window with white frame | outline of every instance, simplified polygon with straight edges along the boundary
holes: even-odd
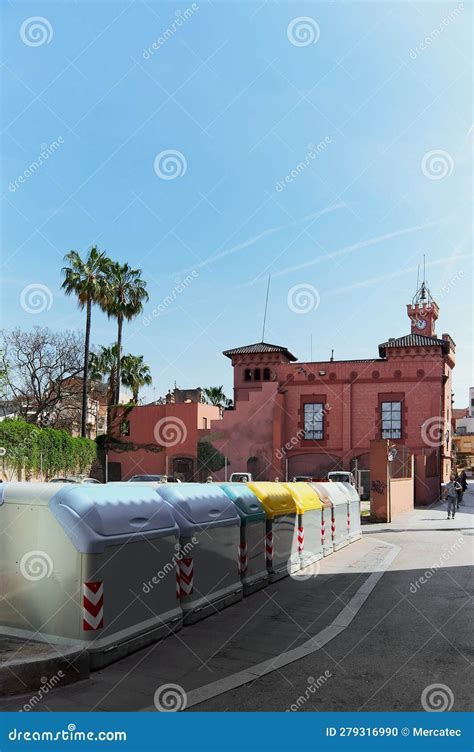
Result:
[[[381,404],[381,439],[400,439],[402,436],[402,403],[399,401],[383,401]]]
[[[306,403],[304,406],[304,438],[311,440],[321,440],[324,436],[324,403]]]

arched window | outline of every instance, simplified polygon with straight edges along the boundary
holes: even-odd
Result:
[[[268,368],[264,368],[263,371],[263,380],[265,381],[269,381],[270,379],[270,369]]]
[[[245,369],[244,374],[244,380],[247,381],[247,382],[252,380],[252,374],[251,369]]]
[[[256,368],[254,371],[254,380],[256,381],[260,381],[261,377],[261,372],[259,368]]]

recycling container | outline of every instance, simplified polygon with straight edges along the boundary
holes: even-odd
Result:
[[[331,502],[327,496],[321,496],[320,499],[323,506],[322,513],[322,523],[321,534],[323,550],[323,556],[328,556],[334,552],[333,532],[333,507]]]
[[[348,499],[348,515],[349,537],[350,543],[362,538],[360,508],[360,498],[359,494],[354,486],[347,482],[338,482],[337,484]]]
[[[182,612],[176,596],[176,560],[179,530],[168,505],[158,499],[153,489],[90,484],[7,483],[4,490],[3,502],[0,506],[1,564],[0,633],[58,644],[79,645],[89,652],[91,669],[100,668],[177,630],[182,624]]]
[[[184,624],[192,624],[243,598],[243,588],[239,571],[238,560],[241,521],[235,505],[218,484],[181,483],[177,484],[158,484],[154,491],[168,503],[180,530],[179,592]]]
[[[269,575],[269,581],[273,582],[287,576],[294,567],[299,568],[300,564],[295,538],[295,532],[297,528],[297,511],[295,502],[290,492],[282,483],[260,481],[247,484],[261,502],[266,514],[266,562]]]
[[[332,516],[331,527],[333,547],[334,552],[349,544],[348,515],[348,502],[345,493],[339,488],[337,483],[333,482],[322,482],[312,482],[311,484],[317,492],[321,499],[327,498],[332,504]]]
[[[220,484],[222,488],[235,505],[241,520],[239,554],[239,567],[244,597],[268,585],[268,574],[266,566],[265,550],[266,516],[263,506],[251,489],[241,482],[225,483]]]
[[[305,482],[291,482],[283,484],[290,492],[295,502],[298,515],[298,525],[295,532],[297,549],[299,556],[301,567],[307,566],[322,558],[323,554],[322,532],[323,528],[323,506],[315,489]]]

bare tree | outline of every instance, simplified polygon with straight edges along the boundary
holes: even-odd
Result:
[[[53,332],[46,328],[35,327],[32,331],[24,331],[18,328],[12,331],[2,330],[0,334],[0,370],[3,374],[4,384],[4,398],[10,405],[13,412],[24,419],[35,424],[62,427],[70,420],[71,412],[81,408],[79,396],[82,388],[82,352],[84,344],[82,335],[74,331]]]

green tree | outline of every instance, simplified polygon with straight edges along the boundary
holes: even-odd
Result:
[[[64,281],[62,286],[67,295],[75,294],[80,309],[86,309],[86,319],[84,345],[84,356],[82,394],[81,436],[86,437],[88,402],[88,377],[92,304],[96,303],[103,305],[105,293],[105,277],[108,265],[111,263],[103,253],[93,246],[84,260],[77,251],[71,251],[64,257],[68,265],[63,267]]]
[[[117,262],[110,262],[107,274],[107,290],[102,306],[107,315],[117,320],[116,362],[116,373],[114,401],[118,404],[120,397],[121,371],[122,345],[122,333],[124,320],[130,321],[143,310],[143,305],[148,299],[148,294],[146,290],[146,284],[141,278],[142,269],[133,269],[126,263],[122,265]]]
[[[138,403],[139,391],[141,387],[151,385],[152,379],[149,367],[144,363],[143,356],[126,355],[122,357],[121,366],[122,374],[121,379],[124,386],[132,390],[133,402]]]
[[[201,479],[208,474],[222,469],[225,465],[225,456],[218,450],[214,446],[209,440],[198,440],[197,451],[197,464]]]
[[[223,385],[219,386],[209,387],[203,390],[206,402],[209,404],[223,408],[227,407],[231,404],[231,400],[227,398],[223,390]]]

